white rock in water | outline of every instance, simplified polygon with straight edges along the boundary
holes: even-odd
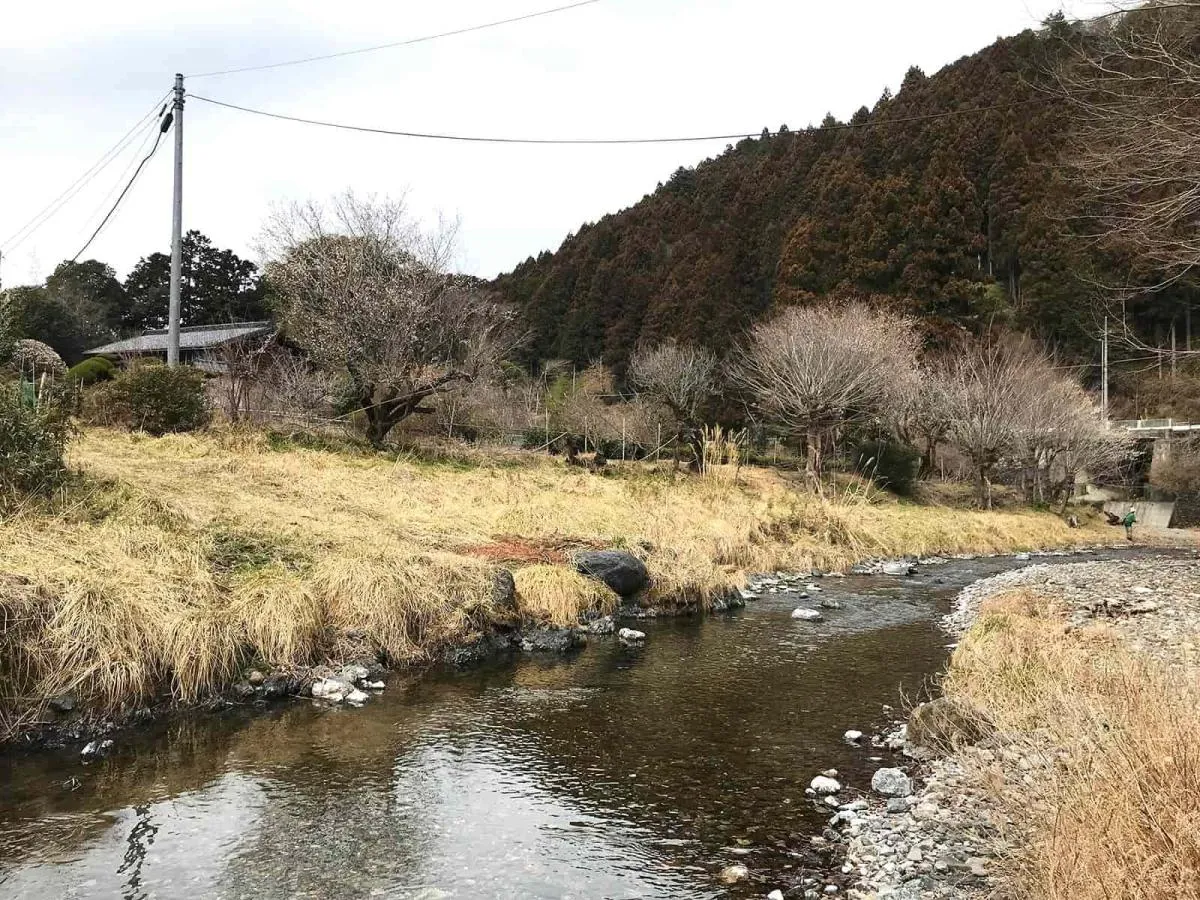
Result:
[[[776,889],[767,894],[767,900],[784,900],[784,896],[781,890]]]
[[[618,639],[621,644],[626,645],[632,645],[644,643],[646,637],[645,633],[640,631],[628,628],[621,628],[618,633]]]
[[[745,865],[738,864],[728,866],[721,870],[719,876],[720,880],[727,884],[733,884],[741,881],[749,876],[749,870]]]
[[[841,790],[841,784],[834,778],[822,775],[818,775],[811,780],[810,784],[810,788],[819,794],[835,794]]]
[[[905,561],[884,562],[879,570],[882,574],[890,576],[907,576],[915,573],[915,568],[912,564]]]
[[[352,689],[345,697],[345,702],[355,706],[361,706],[367,702],[369,695],[362,691],[357,689]]]
[[[343,680],[353,683],[358,683],[369,677],[369,670],[364,666],[356,664],[344,666],[338,677]]]
[[[365,681],[362,686],[367,689],[374,690],[383,690],[386,686],[384,682],[380,681]]]
[[[863,732],[856,730],[847,730],[844,734],[844,740],[849,743],[858,743],[863,737]]]
[[[312,682],[311,693],[313,698],[327,700],[334,703],[341,702],[354,690],[354,686],[339,678],[322,678]]]
[[[803,608],[795,608],[791,614],[792,619],[807,621],[818,621],[824,618],[818,610]]]
[[[912,792],[911,780],[903,771],[897,768],[881,768],[874,773],[871,784],[872,789],[882,795],[897,798],[909,796]]]
[[[1153,589],[1143,586],[1136,586],[1131,589],[1132,593],[1139,594],[1148,594],[1153,593]]]
[[[104,739],[91,741],[85,745],[80,754],[83,760],[101,759],[106,756],[115,743],[110,739]]]

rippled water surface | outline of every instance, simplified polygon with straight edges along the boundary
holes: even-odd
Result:
[[[821,586],[844,605],[817,624],[790,620],[796,599],[779,594],[733,615],[645,623],[646,647],[625,651],[611,638],[597,638],[570,659],[520,659],[463,673],[437,673],[416,681],[395,678],[381,697],[360,710],[319,708],[308,702],[178,720],[154,733],[118,735],[116,752],[102,763],[80,765],[77,751],[0,758],[0,897],[249,898],[702,898],[758,896],[786,884],[795,856],[827,818],[806,801],[803,788],[818,770],[836,766],[851,787],[865,788],[876,763],[840,739],[848,727],[867,731],[889,719],[884,706],[918,694],[947,656],[936,621],[959,585],[1015,565],[1011,559],[953,563],[910,578],[829,578]],[[732,862],[744,862],[754,874],[749,884],[726,889],[715,874]]]

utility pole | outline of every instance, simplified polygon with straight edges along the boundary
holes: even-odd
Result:
[[[174,134],[174,182],[172,212],[172,233],[167,357],[167,366],[177,366],[179,362],[181,273],[182,192],[183,182],[183,169],[182,164],[183,142],[184,83],[182,74],[175,74],[173,116]]]
[[[1102,421],[1107,428],[1109,420],[1108,409],[1108,389],[1109,385],[1108,370],[1108,317],[1105,315],[1101,352],[1102,381],[1101,392]]]

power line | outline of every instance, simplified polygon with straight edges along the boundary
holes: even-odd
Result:
[[[141,142],[135,147],[126,164],[116,178],[111,187],[93,208],[80,229],[80,234],[86,234],[88,230],[110,206],[114,198],[126,183],[134,169],[137,166],[161,127],[161,120],[153,123],[151,127],[145,130],[145,135]]]
[[[132,127],[89,168],[40,211],[9,237],[0,245],[9,253],[26,240],[61,209],[117,158],[127,145],[131,143],[139,129],[148,121],[154,117],[155,110],[166,96],[164,93],[154,104]]]
[[[202,78],[279,68],[338,58],[418,44],[448,37],[456,36],[532,19],[570,10],[600,2],[600,0],[581,0],[578,2],[504,19],[425,36],[356,49],[277,62],[187,75],[186,78]]]
[[[70,260],[73,263],[84,253],[103,229],[113,215],[149,160],[153,157],[161,141],[162,136],[169,128],[171,124],[171,117],[167,116],[162,121],[153,145],[150,151],[142,160],[108,212],[84,245]]]
[[[366,133],[423,139],[478,143],[537,145],[612,145],[681,143],[752,138],[762,136],[777,136],[786,132],[763,130],[759,132],[746,132],[695,136],[638,138],[524,138],[458,135],[397,130],[332,122],[282,114],[243,106],[190,93],[191,98],[217,106],[274,119],[322,127]],[[1031,104],[1053,102],[1053,98],[1038,98],[1024,101],[911,116],[814,126],[805,130],[811,132],[857,129],[940,119],[963,115],[1010,109]]]

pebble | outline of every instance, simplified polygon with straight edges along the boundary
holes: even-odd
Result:
[[[718,876],[721,881],[727,884],[734,884],[743,880],[749,876],[749,871],[746,866],[739,864],[733,864],[722,869]]]
[[[818,621],[824,618],[818,610],[806,608],[795,608],[791,614],[791,618],[796,620],[811,621]]]
[[[822,775],[818,775],[811,780],[810,784],[810,788],[815,792],[819,794],[835,794],[841,790],[841,784],[833,777]]]

